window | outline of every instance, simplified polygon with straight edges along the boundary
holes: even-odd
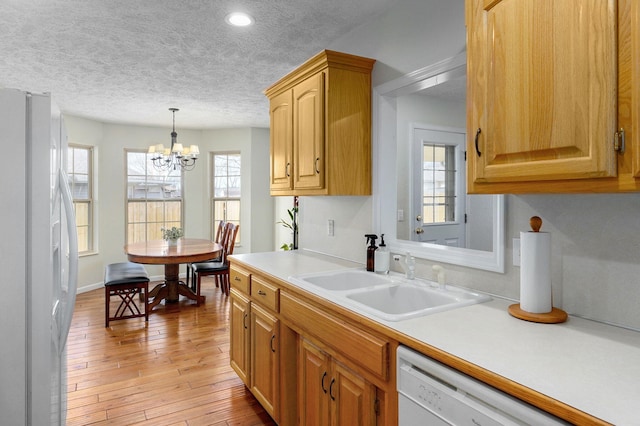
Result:
[[[182,227],[183,188],[181,170],[158,171],[153,166],[149,156],[146,152],[134,151],[126,151],[127,177],[127,220],[126,239],[127,243],[162,239],[161,228]]]
[[[221,220],[234,223],[240,225],[241,184],[241,156],[239,152],[230,152],[228,153],[212,153],[212,162],[213,166],[212,171],[212,211],[213,223],[216,224]],[[240,236],[241,230],[239,230],[236,239],[236,246],[241,242]],[[212,232],[215,233],[217,227],[212,225]]]
[[[93,251],[93,189],[92,191],[93,179],[92,174],[93,148],[84,146],[69,144],[67,152],[67,172],[73,201],[78,239],[78,246],[79,254],[85,254]]]
[[[455,146],[449,145],[440,145],[424,142],[423,147],[423,224],[447,223],[456,221],[455,213],[456,209],[456,179]]]

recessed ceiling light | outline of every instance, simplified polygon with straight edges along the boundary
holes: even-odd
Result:
[[[248,26],[254,23],[254,18],[249,15],[245,13],[241,12],[234,12],[229,14],[225,17],[225,21],[229,24],[233,26],[239,26],[241,27]]]

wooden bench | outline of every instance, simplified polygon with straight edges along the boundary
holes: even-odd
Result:
[[[105,269],[104,287],[105,289],[105,327],[109,327],[110,321],[141,317],[145,316],[145,321],[148,322],[148,305],[147,301],[149,277],[143,265],[131,262],[108,264]],[[112,317],[110,314],[110,304],[112,295],[120,297],[120,303]],[[136,295],[140,295],[145,306],[142,312],[134,299]]]

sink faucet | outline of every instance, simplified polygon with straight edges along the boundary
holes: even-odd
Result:
[[[445,279],[445,271],[442,266],[438,265],[433,265],[432,269],[437,276],[437,280],[439,287],[439,289],[443,290],[446,288]]]
[[[415,278],[415,257],[411,256],[408,251],[404,257],[403,261],[400,261],[402,256],[398,255],[393,256],[394,261],[398,262],[405,273],[407,279],[412,280]]]

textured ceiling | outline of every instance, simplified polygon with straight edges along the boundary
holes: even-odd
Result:
[[[281,77],[355,27],[390,9],[396,0],[0,0],[2,22],[0,26],[0,87],[14,88],[36,92],[50,92],[64,113],[110,122],[171,126],[170,106],[179,108],[176,118],[176,128],[269,127],[268,104],[262,91]],[[246,11],[255,18],[255,25],[244,28],[229,27],[223,19],[231,11]]]

